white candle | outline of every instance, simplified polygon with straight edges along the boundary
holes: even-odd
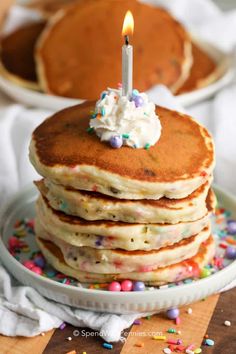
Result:
[[[122,95],[130,97],[132,93],[133,79],[133,49],[132,45],[128,44],[123,45],[122,50]]]
[[[128,35],[133,34],[134,22],[132,14],[130,11],[127,11],[124,21],[123,26],[122,33],[123,37],[124,35],[125,43],[122,48],[122,94],[129,97],[131,96],[133,87],[133,49],[132,45],[129,44],[129,39]]]

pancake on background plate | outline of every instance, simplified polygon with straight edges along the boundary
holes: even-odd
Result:
[[[177,95],[190,92],[207,86],[216,81],[219,75],[215,61],[202,49],[196,44],[192,43],[193,64],[191,68],[189,76],[183,84],[176,93]]]
[[[124,43],[124,39],[121,34],[122,24],[126,11],[131,10],[135,20],[135,27],[134,36],[129,40],[133,44],[135,61],[134,68],[134,86],[145,92],[156,84],[161,83],[167,85],[174,93],[181,86],[188,76],[192,64],[191,43],[189,36],[182,26],[168,13],[163,9],[140,3],[133,0],[110,1],[102,0],[100,1],[90,1],[82,6],[78,4],[70,7],[51,19],[50,25],[44,32],[39,41],[36,52],[38,72],[41,85],[45,92],[66,97],[86,99],[96,99],[105,87],[116,87],[121,78],[121,48]]]
[[[19,85],[27,88],[36,90],[40,89],[37,76],[35,58],[34,53],[36,41],[43,30],[47,22],[42,21],[42,22],[33,23],[25,25],[17,29],[13,32],[1,38],[0,47],[0,58],[1,68],[0,70],[6,78],[14,82]]]
[[[45,18],[49,18],[53,15],[58,11],[66,7],[71,5],[71,4],[84,2],[90,0],[33,0],[23,6],[25,6],[31,9],[39,11]]]

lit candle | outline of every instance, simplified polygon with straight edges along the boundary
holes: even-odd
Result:
[[[122,48],[122,94],[125,96],[131,97],[133,84],[133,49],[132,45],[129,44],[129,35],[134,33],[133,32],[134,26],[134,21],[132,13],[129,11],[127,11],[124,20],[122,32],[122,36],[124,36],[125,42],[125,43]]]

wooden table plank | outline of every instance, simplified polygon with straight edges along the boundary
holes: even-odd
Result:
[[[138,349],[139,354],[146,354],[150,353],[155,354],[162,353],[163,348],[168,346],[165,342],[152,339],[152,332],[160,332],[168,338],[178,339],[179,338],[183,340],[183,344],[189,345],[187,344],[194,343],[197,347],[201,347],[202,339],[207,331],[208,325],[214,311],[219,295],[214,295],[203,301],[181,308],[180,312],[181,324],[177,327],[174,322],[166,318],[165,314],[161,314],[152,316],[151,320],[144,319],[141,326],[132,326],[130,334],[120,354],[136,354]],[[166,332],[168,328],[173,328],[181,330],[181,335],[171,334]],[[145,343],[143,348],[138,348],[134,345],[139,342]],[[147,335],[143,337],[134,336],[138,332],[143,332]],[[192,308],[193,312],[190,316],[187,312],[188,307]]]
[[[213,339],[216,344],[212,347],[208,347],[204,346],[204,354],[236,354],[236,288],[233,289],[222,294],[221,294],[207,331],[209,338]],[[230,327],[226,327],[224,324],[224,320],[228,320],[232,323]]]
[[[0,335],[0,353],[3,354],[27,354],[31,353],[36,354],[42,354],[54,331],[49,331],[43,336],[37,336],[32,338],[18,337],[7,337]]]

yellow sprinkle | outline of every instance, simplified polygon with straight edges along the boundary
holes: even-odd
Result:
[[[152,338],[156,340],[166,340],[166,336],[153,336]]]
[[[194,354],[198,354],[202,353],[202,349],[200,348],[198,348],[194,350]]]

